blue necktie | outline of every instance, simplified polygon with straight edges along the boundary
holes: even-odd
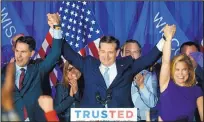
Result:
[[[109,75],[108,73],[109,69],[107,66],[105,69],[105,71],[103,75],[104,79],[106,83],[107,88],[108,88],[110,84]]]

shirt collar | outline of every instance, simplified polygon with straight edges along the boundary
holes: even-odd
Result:
[[[108,67],[102,64],[101,63],[100,68],[105,69],[105,68],[114,69],[112,68],[116,67],[116,63],[115,62],[110,66],[108,66]]]
[[[18,71],[22,68],[26,69],[25,70],[26,72],[27,68],[27,65],[23,67],[21,67],[16,64],[15,63],[16,67],[16,71]]]

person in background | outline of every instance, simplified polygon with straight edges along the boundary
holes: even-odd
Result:
[[[204,43],[203,45],[204,41],[203,43],[204,37],[201,42],[200,49],[201,52],[204,53]]]
[[[139,109],[139,115],[141,118],[139,119],[145,121],[146,119],[146,114],[152,107],[156,106],[158,100],[157,93],[157,79],[155,74],[150,72],[146,70],[142,70],[141,72],[135,75],[132,83],[131,90],[132,100],[134,104],[135,107]],[[131,58],[137,59],[141,57],[141,46],[138,41],[134,40],[131,39],[126,41],[122,48],[122,57],[131,56],[133,57]]]
[[[11,45],[8,46],[6,50],[9,52],[1,52],[5,54],[2,54],[1,65],[1,70],[4,72],[6,69],[7,64],[10,63],[14,62],[15,60],[14,54],[15,50],[15,48],[16,40],[20,37],[24,36],[24,34],[20,34],[22,33],[14,35],[11,39]],[[2,50],[4,50],[3,48]]]
[[[200,87],[196,86],[195,75],[194,68],[190,58],[185,54],[181,54],[176,56],[170,62],[171,50],[171,44],[172,36],[166,36],[166,41],[164,45],[163,51],[162,62],[159,81],[160,85],[160,92],[161,92],[159,104],[159,121],[193,121],[194,113],[194,112],[197,106],[199,111],[201,121],[203,121],[203,93]],[[164,32],[167,31],[168,26],[167,24],[164,28]],[[175,30],[171,30],[174,32],[176,31],[176,27],[175,26]]]
[[[202,87],[201,88],[203,89],[204,92],[204,78],[203,69],[199,63],[197,62],[196,61],[193,57],[192,54],[195,53],[200,53],[200,50],[199,45],[194,42],[190,41],[188,42],[186,42],[181,45],[180,49],[180,53],[185,54],[190,57],[194,67],[196,75],[196,80],[198,81],[198,85]],[[201,61],[199,62],[203,63],[203,58],[200,58]]]
[[[78,107],[80,102],[80,99],[82,95],[83,89],[80,84],[82,84],[83,81],[81,77],[81,72],[70,64],[67,60],[64,64],[63,71],[63,79],[61,83],[57,83],[56,88],[56,95],[54,101],[54,103],[55,109],[57,113],[60,120],[61,121],[70,121],[70,108],[73,107]]]

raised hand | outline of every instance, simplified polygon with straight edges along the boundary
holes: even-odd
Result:
[[[176,31],[176,26],[174,25],[170,25],[170,27],[167,23],[166,26],[165,26],[163,31],[164,33],[165,38],[166,36],[166,40],[171,41]]]
[[[60,24],[60,17],[58,13],[54,13],[52,14],[48,13],[47,15],[48,19],[48,24],[52,29],[54,25],[56,25]]]
[[[50,111],[53,111],[54,110],[53,107],[53,101],[52,97],[51,97],[47,95],[41,95],[38,100],[38,102],[40,106],[46,114],[48,112]]]
[[[137,85],[140,89],[144,88],[144,77],[146,76],[140,73],[138,73],[134,78],[134,80]]]

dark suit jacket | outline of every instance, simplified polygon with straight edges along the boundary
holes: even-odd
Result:
[[[197,79],[198,83],[201,87],[204,92],[204,70],[202,68],[202,66],[201,68],[198,64],[197,67],[195,71],[196,77],[196,81]]]
[[[15,86],[13,94],[14,98],[14,103],[15,109],[19,116],[21,120],[24,120],[23,109],[23,108],[25,105],[28,112],[29,119],[32,121],[40,120],[45,121],[44,114],[44,113],[40,108],[38,104],[38,99],[39,97],[42,93],[42,84],[44,84],[49,85],[49,81],[48,83],[46,79],[45,81],[45,77],[49,77],[49,72],[53,69],[59,58],[61,54],[62,40],[58,39],[55,39],[53,42],[51,51],[47,56],[44,61],[34,60],[36,61],[31,60],[27,66],[27,68],[25,76],[23,81],[23,85],[21,90],[20,90]],[[4,77],[3,78],[2,76],[2,81],[4,81]],[[4,73],[6,72],[2,72],[4,76]],[[15,80],[14,83],[15,85]]]
[[[117,75],[108,89],[108,91],[105,82],[101,73],[99,69],[100,64],[101,64],[99,60],[91,56],[83,57],[82,57],[77,53],[64,41],[62,53],[66,60],[71,61],[73,65],[77,68],[83,73],[84,79],[84,91],[82,99],[80,105],[80,107],[84,107],[93,108],[97,107],[101,108],[104,107],[99,101],[98,103],[96,98],[98,93],[99,93],[101,98],[105,100],[107,92],[111,93],[111,99],[108,103],[108,107],[111,108],[115,108],[113,107],[119,108],[134,107],[131,97],[131,87],[133,76],[154,63],[161,55],[161,53],[157,48],[156,46],[151,50],[149,54],[140,58],[136,60],[129,56],[130,57],[121,58],[116,60],[117,74]]]
[[[62,121],[70,121],[70,109],[71,107],[75,107],[79,106],[80,101],[79,94],[79,90],[72,98],[69,94],[70,89],[71,88],[67,87],[61,83],[58,83],[56,86],[56,93],[54,101],[54,108],[56,111],[61,122]]]

